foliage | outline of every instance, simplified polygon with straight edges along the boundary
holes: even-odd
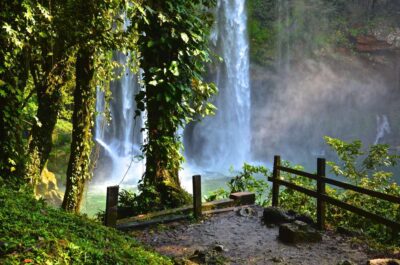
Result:
[[[267,190],[269,186],[266,180],[257,178],[259,176],[267,178],[269,174],[268,169],[263,166],[253,166],[249,164],[244,163],[242,170],[238,175],[233,178],[227,183],[230,193],[239,192],[244,191],[255,192],[256,196],[256,203],[260,205],[264,205],[268,204],[268,200],[267,200],[265,195]]]
[[[397,10],[395,1],[386,1],[382,0],[372,1],[340,0],[305,0],[287,1],[265,0],[248,0],[248,24],[251,62],[264,66],[272,66],[286,55],[288,48],[291,53],[290,57],[294,59],[303,58],[303,56],[327,55],[333,53],[332,49],[345,47],[351,49],[353,45],[354,38],[362,34],[370,34],[377,25],[389,25],[397,27],[398,18],[395,10]]]
[[[250,61],[262,65],[267,65],[272,60],[273,60],[276,47],[275,43],[277,36],[276,37],[277,32],[274,27],[274,22],[277,18],[277,14],[275,6],[276,5],[275,1],[267,0],[251,0],[247,2],[248,14],[248,30],[250,46]]]
[[[28,69],[27,65],[28,59],[28,49],[25,42],[29,39],[26,34],[26,23],[23,12],[24,9],[22,1],[2,1],[0,9],[0,89],[0,178],[15,183],[22,183],[23,181],[20,176],[23,169],[20,165],[24,163],[25,159],[24,153],[23,132],[26,124],[21,122],[22,111],[25,99],[25,88],[28,78]]]
[[[204,1],[169,0],[165,1],[146,1],[146,19],[138,19],[138,31],[146,33],[139,35],[138,44],[140,52],[140,65],[144,72],[143,78],[146,89],[140,92],[135,98],[139,109],[137,116],[142,111],[147,111],[147,119],[144,130],[148,133],[147,142],[144,143],[142,150],[146,157],[146,171],[142,182],[139,187],[143,200],[137,200],[140,202],[149,199],[150,205],[161,203],[158,207],[164,207],[168,205],[177,206],[183,203],[187,203],[187,196],[180,186],[178,174],[183,158],[181,154],[182,146],[181,139],[177,132],[178,128],[182,127],[189,121],[213,113],[214,107],[207,101],[216,91],[216,86],[203,82],[203,75],[205,71],[205,64],[211,62],[208,46],[208,36],[212,20],[206,8],[211,7],[215,1]]]
[[[400,196],[400,187],[393,179],[392,173],[386,170],[390,167],[396,165],[400,156],[390,154],[388,145],[379,144],[370,146],[368,152],[361,151],[363,145],[358,140],[348,143],[341,140],[329,137],[325,137],[327,144],[337,153],[340,163],[330,161],[326,162],[336,176],[345,178],[350,183],[368,189],[396,196]],[[393,231],[384,226],[337,207],[327,204],[327,222],[331,225],[345,227],[352,230],[358,230],[375,239],[381,242],[393,244],[398,244],[400,237],[393,234]],[[332,197],[381,216],[399,222],[400,220],[399,205],[364,195],[348,190],[335,189],[327,185],[327,194]],[[316,200],[304,194],[286,188],[282,188],[279,199],[280,205],[285,208],[292,209],[316,217]],[[298,185],[313,190],[317,188],[314,180],[288,174],[282,174],[282,178]],[[285,166],[292,167],[286,161]],[[295,166],[294,168],[301,170],[301,167]]]
[[[20,264],[24,263],[41,264],[155,264],[174,264],[168,259],[147,250],[133,239],[114,230],[105,227],[85,217],[67,213],[61,210],[46,207],[43,201],[36,201],[27,191],[10,191],[4,187],[0,187],[0,221],[1,225],[0,230],[0,264]]]
[[[268,198],[266,197],[266,193],[269,187],[267,181],[259,177],[268,177],[269,173],[268,169],[262,166],[255,166],[245,163],[244,164],[241,171],[227,183],[228,191],[221,188],[217,190],[213,191],[205,197],[205,201],[214,201],[212,200],[227,198],[230,193],[245,191],[254,192],[256,195],[256,203],[263,206],[267,205],[269,202]]]
[[[171,197],[163,201],[158,192],[153,186],[142,186],[140,192],[138,193],[128,190],[120,190],[119,197],[118,206],[125,209],[127,211],[132,215],[137,215],[147,213],[154,211],[158,211],[176,207],[178,206],[189,204],[192,200],[191,195],[185,191],[179,191],[178,190],[179,194],[175,193],[171,193]]]
[[[52,136],[53,146],[52,152],[50,154],[49,160],[47,165],[48,169],[56,175],[58,180],[59,178],[65,186],[65,176],[67,169],[70,150],[72,129],[72,123],[63,119],[58,119]]]
[[[222,188],[220,188],[215,190],[214,190],[210,192],[206,195],[204,195],[204,200],[207,202],[215,201],[216,200],[220,200],[226,198],[228,198],[230,194],[230,192]]]
[[[371,145],[367,153],[361,151],[362,145],[360,141],[355,141],[348,143],[335,138],[325,137],[326,141],[337,154],[340,160],[340,164],[330,161],[328,164],[335,175],[344,177],[352,184],[368,189],[400,197],[400,186],[394,181],[392,172],[387,170],[397,164],[400,157],[389,153],[389,146],[384,144]],[[395,236],[392,231],[365,218],[361,218],[357,215],[351,213],[331,206],[329,218],[330,222],[344,226],[355,228],[381,241],[390,241],[394,235],[394,240],[400,240],[400,236]],[[355,206],[377,214],[388,219],[400,222],[399,205],[347,190],[345,191],[336,191],[337,198],[350,204]]]
[[[284,208],[289,209],[294,209],[299,212],[306,214],[313,217],[316,217],[316,200],[312,200],[308,195],[286,188],[281,190],[279,194],[279,205]],[[281,172],[281,179],[288,181],[295,184],[309,189],[314,190],[316,186],[315,187],[314,181],[310,179],[285,172]],[[292,165],[287,161],[282,161],[282,166],[293,168],[299,170],[305,170],[301,165]],[[268,197],[272,197],[272,193],[270,193]]]

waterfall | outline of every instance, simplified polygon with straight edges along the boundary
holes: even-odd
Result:
[[[217,108],[216,116],[206,117],[203,121],[188,125],[185,131],[185,156],[190,164],[212,171],[227,170],[230,166],[239,167],[250,158],[250,145],[251,141],[250,130],[250,92],[249,69],[249,48],[247,32],[247,16],[244,0],[219,0],[216,9],[216,22],[210,39],[218,55],[223,58],[223,62],[219,64],[210,70],[211,81],[215,83],[219,89],[219,93],[212,101]]]
[[[382,117],[378,115],[376,116],[377,124],[377,132],[374,143],[375,145],[377,144],[384,138],[385,134],[389,134],[391,131],[390,126],[387,115],[382,115]]]
[[[121,79],[111,82],[110,118],[110,122],[106,119],[105,110],[105,97],[104,92],[97,90],[96,109],[98,113],[96,118],[95,131],[95,141],[101,147],[100,155],[95,172],[95,180],[105,182],[111,185],[119,184],[125,176],[125,182],[135,185],[142,175],[144,165],[134,157],[141,155],[140,146],[143,140],[141,129],[143,121],[141,117],[135,117],[136,104],[134,97],[140,90],[137,77],[128,69],[124,69]],[[116,60],[122,65],[126,63],[127,56],[117,51],[114,56]]]

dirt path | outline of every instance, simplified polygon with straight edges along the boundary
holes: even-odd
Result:
[[[344,260],[348,260],[358,264],[366,264],[368,257],[361,247],[351,243],[347,237],[330,232],[324,233],[322,242],[313,244],[306,244],[288,245],[277,241],[278,227],[270,228],[262,224],[260,217],[262,216],[262,207],[253,206],[254,216],[241,216],[236,212],[232,211],[215,215],[199,223],[182,222],[145,230],[131,233],[141,241],[163,254],[174,257],[191,257],[195,251],[211,249],[218,245],[224,249],[221,253],[228,260],[228,264],[276,264],[335,265]]]

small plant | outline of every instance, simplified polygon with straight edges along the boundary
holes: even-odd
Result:
[[[255,192],[256,197],[256,203],[263,206],[268,204],[269,199],[266,195],[269,188],[267,181],[259,177],[268,177],[269,173],[268,169],[262,166],[255,166],[245,163],[243,164],[242,171],[237,173],[237,176],[233,177],[227,184],[229,192],[221,188],[211,192],[209,195],[205,196],[205,201],[211,201],[226,198],[228,197],[230,193],[245,191]]]
[[[222,188],[219,188],[219,189],[212,191],[207,195],[204,196],[204,200],[207,202],[223,199],[228,197],[229,196],[229,192]]]
[[[257,175],[262,176],[267,178],[269,174],[269,170],[263,166],[253,166],[249,164],[245,163],[242,168],[242,172],[239,172],[237,176],[231,179],[227,184],[229,189],[231,193],[243,191],[255,192],[256,198],[256,203],[263,206],[267,204],[268,200],[266,194],[266,193],[269,188],[267,181],[263,179],[256,178]]]
[[[306,214],[315,218],[316,216],[315,210],[316,208],[316,200],[311,199],[308,195],[291,189],[283,188],[279,195],[279,205],[284,208],[289,209],[293,209],[303,214]],[[299,176],[284,172],[281,172],[281,179],[288,181],[302,187],[312,190],[316,190],[316,185],[313,180],[308,178]],[[304,167],[300,165],[292,165],[287,161],[282,161],[282,166],[299,170],[304,170]],[[272,193],[268,194],[271,198]]]
[[[392,172],[388,171],[391,167],[396,166],[400,158],[398,155],[390,154],[388,145],[380,144],[370,146],[368,152],[361,151],[362,145],[360,141],[355,141],[347,143],[339,139],[328,137],[324,137],[327,143],[337,154],[340,160],[339,164],[332,161],[326,162],[331,168],[331,172],[338,176],[343,176],[351,183],[360,187],[400,197],[400,186],[394,181]],[[395,234],[386,227],[352,213],[336,207],[330,206],[328,221],[333,224],[351,228],[355,228],[381,242],[387,242],[400,243],[400,236]],[[388,219],[400,222],[400,216],[399,205],[378,199],[348,190],[343,191],[335,190],[335,194],[338,199],[355,206],[377,214]]]

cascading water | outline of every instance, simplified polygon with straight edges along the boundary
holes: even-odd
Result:
[[[136,104],[134,98],[140,89],[137,78],[129,69],[126,69],[121,79],[111,82],[111,89],[110,114],[111,120],[109,125],[105,116],[105,102],[104,93],[100,91],[97,92],[97,98],[96,109],[99,114],[96,119],[95,136],[95,142],[101,146],[100,156],[95,171],[95,181],[101,180],[103,184],[119,184],[125,176],[125,183],[136,184],[142,174],[144,165],[138,162],[135,156],[141,155],[140,146],[143,140],[141,131],[142,125],[142,117],[135,117]],[[121,53],[115,53],[115,59],[121,64],[125,64],[128,57]]]
[[[211,70],[212,81],[219,87],[219,93],[213,101],[217,108],[216,115],[209,117],[198,123],[188,125],[185,131],[185,141],[186,157],[189,163],[211,171],[225,171],[231,166],[240,167],[244,161],[250,159],[250,92],[249,69],[249,49],[247,31],[247,16],[244,0],[219,0],[216,9],[216,23],[211,38],[217,53],[223,58],[223,62]]]
[[[383,115],[381,116],[377,115],[376,117],[377,123],[377,134],[375,139],[374,144],[377,144],[384,138],[385,134],[389,134],[391,131],[390,126],[387,115]]]

